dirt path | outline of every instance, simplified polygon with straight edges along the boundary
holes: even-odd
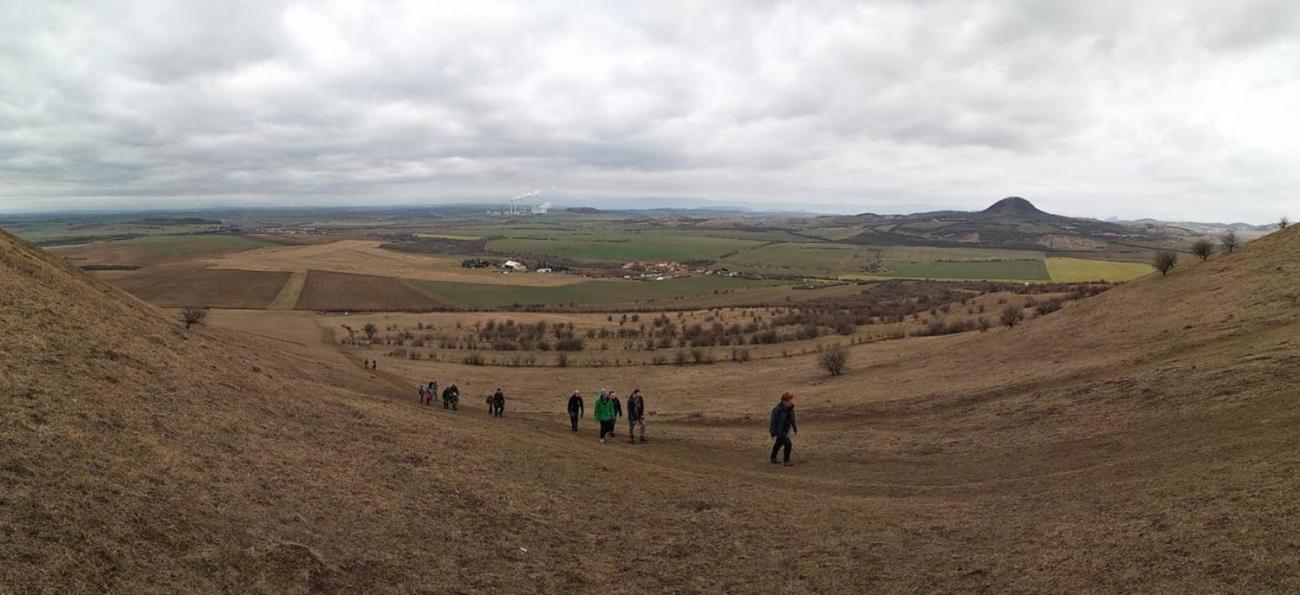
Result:
[[[307,277],[306,270],[293,272],[277,296],[269,306],[268,309],[273,310],[292,310],[296,307]]]

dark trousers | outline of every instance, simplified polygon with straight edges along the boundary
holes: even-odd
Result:
[[[494,404],[492,407],[492,414],[496,417],[502,417],[504,410],[504,404]]]
[[[780,435],[774,438],[776,439],[771,451],[770,459],[775,460],[779,449],[784,448],[784,461],[789,462],[791,457],[792,443],[788,435]]]
[[[578,427],[579,415],[575,412],[569,413],[569,418],[571,423],[572,431],[578,431]]]
[[[607,421],[600,421],[600,438],[603,439],[607,436],[613,436],[614,432],[615,420],[609,420]]]

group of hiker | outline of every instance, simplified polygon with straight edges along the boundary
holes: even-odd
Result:
[[[432,380],[427,385],[421,384],[418,388],[419,402],[424,405],[431,406],[439,399],[438,384],[436,380]],[[456,384],[450,384],[444,388],[441,394],[441,398],[444,409],[458,410],[460,391]]]
[[[615,392],[602,388],[593,405],[593,416],[599,424],[600,432],[600,441],[603,443],[616,437],[616,424],[618,417],[626,417],[629,424],[628,436],[630,442],[646,442],[645,399],[639,388],[633,390],[628,397],[625,416],[623,406]],[[568,400],[567,409],[571,425],[571,431],[577,432],[579,421],[585,413],[581,390],[575,389]]]
[[[646,442],[645,399],[639,387],[627,396],[626,409],[615,391],[602,388],[593,405],[593,416],[599,425],[599,438],[601,443],[617,438],[616,425],[619,417],[626,417],[629,426],[628,437],[630,443]],[[774,440],[770,455],[770,463],[792,466],[791,455],[793,447],[791,435],[798,432],[794,408],[794,395],[786,391],[770,414],[769,433]],[[455,384],[447,385],[440,394],[438,382],[434,380],[418,386],[419,403],[430,406],[441,397],[444,409],[458,410],[460,391]],[[569,418],[572,432],[579,432],[579,421],[585,416],[585,405],[581,390],[575,389],[568,399],[566,408]],[[506,396],[500,387],[486,399],[489,416],[503,417],[505,408]],[[783,454],[782,460],[778,460],[778,453]]]

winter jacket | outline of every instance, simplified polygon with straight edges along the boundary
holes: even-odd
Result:
[[[584,411],[584,405],[582,397],[576,394],[572,394],[568,401],[567,409],[570,414],[581,416]]]
[[[644,399],[642,395],[638,393],[629,397],[627,405],[627,419],[634,421],[638,421],[644,419]]]
[[[615,417],[622,416],[623,412],[622,407],[620,401],[617,397],[611,397],[613,405],[613,409],[615,413]]]
[[[594,407],[594,416],[597,421],[604,422],[614,420],[616,417],[614,406],[614,401],[606,397],[596,399]]]
[[[770,430],[771,437],[785,436],[792,430],[797,432],[797,427],[793,405],[787,407],[782,403],[778,403],[771,413]]]
[[[497,391],[491,398],[490,396],[489,402],[495,405],[504,405],[506,398],[502,391]]]

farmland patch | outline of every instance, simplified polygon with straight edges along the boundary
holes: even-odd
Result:
[[[159,306],[172,307],[266,308],[274,300],[289,277],[288,273],[278,272],[200,269],[188,269],[176,271],[160,271],[150,274],[125,276],[114,280],[117,284],[138,297]]]
[[[416,290],[404,280],[396,278],[313,270],[307,273],[302,290],[296,305],[297,310],[355,311],[402,310],[423,310],[440,308],[443,304],[426,294]]]

